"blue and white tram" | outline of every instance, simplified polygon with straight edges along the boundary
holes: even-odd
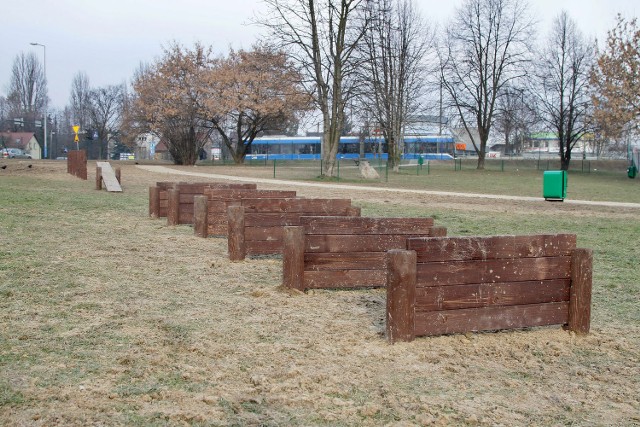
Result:
[[[321,156],[321,137],[282,137],[257,137],[247,151],[247,159],[254,160],[319,160]],[[420,157],[426,160],[448,160],[453,158],[455,147],[455,141],[453,137],[440,135],[426,135],[422,136],[408,136],[404,138],[404,150],[403,159],[416,159]],[[337,156],[340,159],[359,159],[360,145],[360,138],[355,136],[343,136],[340,140]],[[365,139],[365,157],[369,159],[388,159],[387,148],[383,138],[379,137],[370,137]]]

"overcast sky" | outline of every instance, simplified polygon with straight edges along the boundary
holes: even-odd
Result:
[[[188,47],[198,41],[211,46],[218,52],[225,52],[229,46],[249,48],[262,29],[250,24],[252,17],[264,13],[265,8],[260,0],[100,0],[24,0],[6,2],[1,8],[3,18],[0,27],[0,94],[6,97],[13,61],[20,52],[34,52],[43,60],[45,48],[29,45],[33,42],[46,45],[46,69],[52,108],[61,108],[68,104],[71,82],[75,74],[80,71],[86,72],[92,87],[129,82],[135,70],[141,62],[151,62],[162,54],[162,46],[175,39]],[[637,0],[530,0],[531,9],[540,23],[541,37],[546,33],[554,17],[565,9],[585,34],[604,40],[607,31],[613,27],[617,12],[629,17],[640,15],[640,9]],[[424,17],[439,25],[444,24],[462,0],[416,0]]]

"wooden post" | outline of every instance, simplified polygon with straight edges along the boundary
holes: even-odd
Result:
[[[283,286],[287,288],[294,288],[304,292],[304,249],[305,245],[304,232],[304,228],[300,226],[284,226],[284,238],[283,257]]]
[[[151,186],[153,187],[149,187],[149,216],[153,218],[158,218],[159,214],[159,201],[160,187],[156,186]]]
[[[439,226],[435,226],[431,228],[429,235],[431,237],[446,237],[447,235],[447,228],[445,227]]]
[[[180,191],[174,188],[168,190],[168,198],[167,221],[167,226],[173,226],[178,225],[179,215],[179,209]]]
[[[569,306],[568,329],[579,334],[587,334],[590,329],[591,299],[592,291],[592,263],[593,259],[592,250],[578,248],[573,251],[571,258],[571,285]]]
[[[417,255],[415,251],[394,249],[387,252],[387,299],[386,322],[386,333],[388,341],[393,344],[398,341],[412,341],[415,335],[414,330],[415,306]]]
[[[194,225],[194,234],[199,237],[208,238],[208,197],[203,195],[195,195],[194,198],[194,213],[193,217]]]
[[[121,178],[121,169],[122,168],[118,167],[116,168],[115,169],[115,175],[116,179],[120,185],[122,185]]]
[[[361,208],[356,206],[352,206],[348,208],[348,212],[347,215],[350,216],[361,216]]]
[[[95,177],[96,190],[102,190],[102,168],[100,167],[96,167],[96,179]]]
[[[244,206],[229,206],[227,211],[228,223],[228,250],[230,261],[241,261],[245,259],[246,255],[244,216]]]
[[[88,180],[87,164],[86,151],[84,150],[80,150],[79,152],[78,167],[79,165],[78,177],[84,180]]]

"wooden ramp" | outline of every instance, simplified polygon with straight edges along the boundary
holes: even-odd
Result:
[[[97,167],[101,168],[101,176],[104,183],[107,191],[112,192],[123,192],[120,184],[116,178],[115,173],[111,166],[109,162],[96,162]]]

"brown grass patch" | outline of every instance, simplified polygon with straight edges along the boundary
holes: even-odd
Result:
[[[0,421],[5,425],[370,425],[631,425],[639,423],[640,331],[637,314],[609,307],[609,300],[621,291],[621,281],[602,279],[614,275],[604,261],[598,265],[592,334],[582,338],[556,328],[424,338],[392,346],[384,339],[385,294],[383,290],[292,292],[281,289],[281,260],[273,256],[233,263],[227,260],[225,239],[197,239],[189,226],[167,227],[165,220],[147,218],[147,187],[160,180],[199,181],[203,178],[152,174],[123,163],[123,195],[94,191],[92,182],[67,176],[65,162],[34,162],[33,168],[7,168],[1,174],[0,201],[0,243]],[[411,212],[440,213],[439,221],[453,232],[474,231],[476,217],[493,216],[495,231],[509,230],[516,218],[524,218],[513,232],[532,232],[540,224],[526,222],[527,215],[559,216],[563,226],[584,218],[623,223],[637,217],[637,212],[556,204],[489,201],[370,193],[300,187],[298,194],[309,197],[350,197],[364,206],[364,214]],[[638,286],[630,283],[628,298],[638,297]]]

